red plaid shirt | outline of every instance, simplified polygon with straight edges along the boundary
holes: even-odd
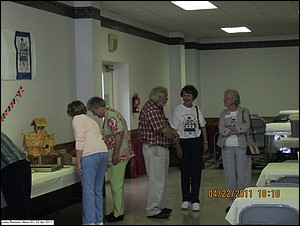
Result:
[[[138,127],[139,127],[138,134],[139,139],[141,143],[146,143],[151,145],[160,146],[167,148],[170,146],[172,141],[164,136],[161,131],[163,129],[168,126],[170,126],[169,122],[164,113],[163,107],[151,100],[148,100],[143,107],[140,113]]]

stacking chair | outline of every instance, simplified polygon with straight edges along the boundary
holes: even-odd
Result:
[[[299,175],[286,175],[288,176],[283,176],[278,179],[277,179],[275,183],[294,183],[299,184]]]
[[[251,204],[242,209],[239,215],[239,224],[242,225],[299,225],[299,211],[294,208],[288,205],[282,204]]]
[[[284,160],[283,163],[298,163],[298,160],[290,159],[286,160]]]

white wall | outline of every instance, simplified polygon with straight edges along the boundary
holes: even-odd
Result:
[[[11,2],[1,1],[1,29],[7,29],[33,32],[35,36],[36,54],[37,76],[36,80],[1,81],[1,113],[9,106],[21,83],[25,90],[22,96],[9,114],[1,124],[1,131],[5,132],[19,147],[22,147],[23,136],[20,133],[32,132],[33,128],[30,124],[34,118],[41,117],[46,118],[48,124],[46,131],[55,133],[55,139],[56,143],[62,143],[74,140],[72,132],[71,119],[66,115],[67,104],[75,98],[76,83],[75,76],[74,27],[74,20],[69,18],[24,6]]]
[[[218,117],[221,110],[225,108],[223,104],[223,91],[228,88],[233,88],[239,91],[241,98],[241,105],[248,107],[251,112],[266,117],[278,115],[280,110],[299,109],[299,47],[287,47],[283,48],[264,48],[246,49],[218,50],[200,51],[200,69],[201,87],[200,91],[201,107],[203,112],[206,117]]]
[[[43,117],[47,119],[48,123],[46,131],[55,133],[56,144],[74,141],[71,124],[71,120],[66,113],[67,104],[79,97],[84,102],[90,95],[92,89],[95,95],[101,96],[101,83],[102,61],[111,61],[128,63],[129,77],[129,88],[128,103],[130,103],[132,95],[136,92],[140,95],[142,105],[147,101],[151,90],[155,86],[162,85],[169,88],[169,62],[168,45],[100,27],[100,22],[93,20],[92,29],[93,34],[92,41],[93,52],[88,57],[93,56],[92,70],[88,74],[88,79],[84,80],[85,73],[88,69],[86,64],[81,60],[75,64],[75,23],[73,19],[10,2],[1,2],[1,28],[20,29],[25,31],[34,32],[36,43],[37,71],[37,79],[30,81],[1,81],[1,113],[5,110],[13,98],[21,83],[25,89],[23,96],[1,125],[1,131],[5,132],[18,146],[22,147],[22,133],[34,131],[31,122],[34,117]],[[110,32],[118,33],[119,41],[117,52],[108,52],[107,38]],[[131,114],[131,129],[137,129],[138,114]],[[170,115],[170,106],[166,105],[166,113]],[[80,64],[87,69],[80,73]],[[76,64],[78,74],[76,83]],[[101,120],[95,118],[100,124]],[[91,82],[91,73],[93,78]]]
[[[114,31],[104,28],[100,28],[98,40],[103,40],[99,43],[101,51],[101,61],[128,63],[129,81],[129,103],[131,103],[131,99],[134,93],[138,93],[141,98],[141,105],[142,107],[149,98],[149,95],[152,88],[159,85],[166,86],[169,90],[169,49],[168,45],[163,44],[146,39],[127,34],[122,32]],[[111,32],[118,35],[118,46],[117,51],[113,52],[108,51],[108,34]],[[138,124],[138,114],[131,114],[130,123],[129,127],[132,129],[136,129]],[[166,109],[166,113],[170,115],[170,106],[168,103],[165,109]]]

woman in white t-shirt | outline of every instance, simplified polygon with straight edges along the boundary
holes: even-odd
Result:
[[[217,144],[222,150],[222,157],[225,179],[226,189],[226,193],[231,194],[229,201],[229,205],[225,211],[228,212],[234,200],[240,191],[251,185],[251,156],[246,155],[247,146],[246,135],[250,128],[250,117],[249,110],[240,106],[240,95],[235,89],[227,89],[224,93],[224,106],[228,107],[220,113],[219,120],[219,133],[220,133]]]
[[[198,91],[193,85],[187,85],[182,88],[180,95],[182,96],[183,103],[175,107],[169,119],[171,127],[175,128],[180,136],[179,146],[175,147],[179,161],[179,166],[181,173],[181,179],[182,201],[181,209],[188,209],[191,202],[193,211],[200,211],[200,201],[199,196],[202,170],[203,166],[203,152],[208,150],[208,144],[206,127],[205,126],[206,122],[202,113],[198,107],[193,105],[193,101],[198,97]]]

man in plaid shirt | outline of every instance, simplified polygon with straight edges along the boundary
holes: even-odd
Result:
[[[179,143],[179,136],[175,129],[171,128],[167,117],[165,116],[163,108],[168,99],[168,92],[166,88],[159,86],[160,87],[153,88],[150,94],[149,99],[145,104],[142,109],[139,116],[139,132],[138,136],[140,141],[142,144],[143,154],[145,162],[146,170],[148,177],[148,192],[146,209],[148,217],[157,218],[168,218],[173,210],[168,208],[163,208],[166,190],[167,178],[170,158],[169,157],[169,148],[171,144],[178,145]]]

